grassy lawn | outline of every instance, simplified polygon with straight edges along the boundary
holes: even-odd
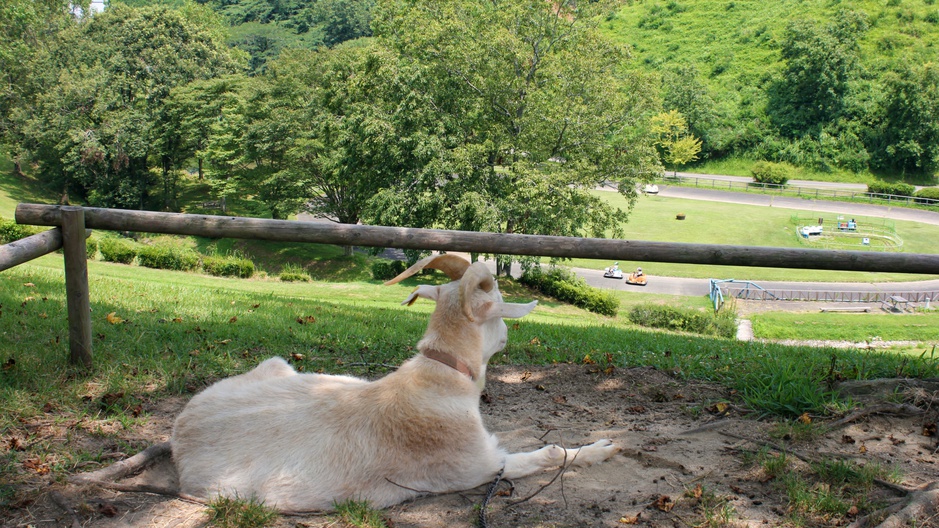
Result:
[[[931,342],[933,347],[939,342],[939,311],[921,312],[902,314],[874,313],[787,313],[777,312],[756,314],[750,317],[753,323],[754,335],[759,338],[805,340],[843,340],[858,342],[874,340],[897,341],[916,341]]]
[[[643,196],[624,222],[624,238],[630,240],[782,247],[807,247],[795,233],[796,226],[791,220],[793,216],[810,217],[820,216],[817,212],[653,196]],[[837,271],[695,265],[630,261],[625,255],[620,261],[621,268],[630,269],[641,265],[649,275],[703,278],[732,278],[745,280],[799,281],[822,282],[879,282],[924,280],[925,276],[893,273],[843,272]],[[891,221],[903,242],[903,251],[909,253],[936,253],[939,248],[934,242],[939,233],[939,226],[903,221]],[[568,264],[574,267],[601,269],[609,266],[610,262],[585,259],[572,259]],[[619,193],[596,191],[610,204],[625,210],[626,201]],[[857,215],[857,221],[878,225],[884,223],[884,219]],[[676,220],[677,213],[685,213],[686,220]]]

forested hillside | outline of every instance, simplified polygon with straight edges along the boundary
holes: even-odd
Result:
[[[939,167],[939,7],[934,0],[734,0],[630,1],[607,16],[602,26],[607,36],[631,47],[634,58],[629,67],[661,74],[664,107],[682,112],[694,134],[701,138],[705,155],[745,154],[756,159],[779,160],[823,170],[836,167],[860,172],[873,169],[889,177],[921,175],[928,182]]]
[[[304,210],[339,222],[573,236],[608,235],[626,216],[589,192],[613,180],[631,204],[639,184],[697,159],[731,157],[789,163],[819,171],[852,171],[873,178],[933,183],[939,163],[939,67],[933,61],[939,28],[939,9],[932,0],[837,1],[829,0],[616,2],[372,0],[113,0],[104,12],[77,17],[69,0],[6,0],[0,6],[0,144],[18,171],[28,171],[66,199],[95,206],[179,210],[184,189],[197,189],[198,202],[225,199],[240,213],[285,218]]]

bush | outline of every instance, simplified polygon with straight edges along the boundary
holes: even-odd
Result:
[[[751,174],[756,182],[761,183],[780,185],[785,185],[790,179],[792,172],[792,167],[784,163],[777,163],[765,161],[758,161],[751,168]]]
[[[632,322],[641,326],[690,332],[700,334],[731,338],[736,337],[736,329],[735,314],[729,311],[725,311],[717,313],[689,309],[677,308],[672,306],[652,304],[647,303],[636,306],[629,312],[628,319]]]
[[[612,293],[588,286],[583,279],[579,278],[571,272],[558,267],[552,267],[546,273],[539,265],[525,271],[519,280],[519,282],[561,301],[569,303],[592,312],[612,317],[617,314],[619,307],[619,302]]]
[[[203,257],[202,263],[202,267],[205,272],[211,275],[218,276],[224,276],[244,278],[249,278],[254,275],[255,269],[254,263],[250,259],[229,255],[227,256],[209,256]]]
[[[146,267],[182,271],[190,271],[196,269],[199,265],[199,254],[194,251],[186,249],[158,246],[141,246],[137,255],[139,264]]]
[[[868,192],[874,194],[883,194],[909,197],[914,195],[915,189],[913,185],[902,182],[893,183],[885,182],[876,182],[868,185]]]
[[[374,280],[385,281],[392,279],[407,269],[407,265],[403,261],[391,260],[376,260],[371,267],[371,272]]]
[[[939,187],[927,187],[915,192],[913,196],[918,199],[915,202],[923,204],[931,204],[926,200],[939,200]],[[935,202],[932,202],[931,205],[939,205]]]
[[[295,264],[286,264],[279,275],[280,281],[291,282],[308,282],[311,278],[309,274],[301,267]]]
[[[12,220],[6,220],[0,217],[0,244],[7,244],[38,233],[42,231],[42,229],[32,226],[21,225]]]
[[[98,248],[104,261],[126,264],[131,264],[137,255],[138,247],[137,243],[129,240],[117,238],[105,238],[100,241]]]
[[[92,237],[86,238],[86,254],[88,259],[94,259],[98,251],[99,244],[98,239]]]

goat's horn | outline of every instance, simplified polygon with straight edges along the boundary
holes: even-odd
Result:
[[[478,288],[486,292],[491,291],[495,285],[495,280],[484,264],[478,262],[469,267],[468,272],[464,275],[460,283],[459,289],[460,295],[460,301],[464,314],[470,321],[474,321],[472,301],[474,292]]]
[[[470,264],[466,259],[452,254],[441,254],[427,257],[419,261],[394,278],[384,283],[384,285],[393,285],[417,273],[425,268],[429,268],[441,270],[452,280],[460,280],[463,276]]]

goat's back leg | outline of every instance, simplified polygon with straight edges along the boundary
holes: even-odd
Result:
[[[563,465],[586,466],[606,460],[618,452],[619,448],[610,440],[604,439],[583,447],[571,449],[566,449],[553,444],[531,452],[510,454],[506,457],[503,477],[507,479],[521,478],[543,470]]]

